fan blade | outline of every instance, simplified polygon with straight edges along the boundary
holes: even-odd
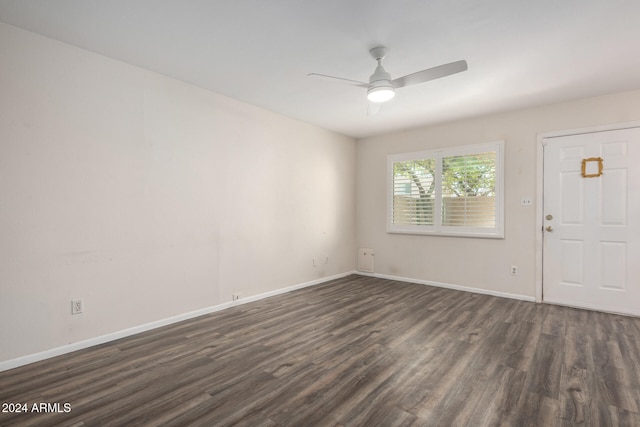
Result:
[[[384,103],[374,102],[368,102],[367,115],[368,116],[373,116],[378,114],[382,110]]]
[[[445,64],[417,72],[391,81],[392,85],[397,88],[421,83],[440,78],[467,70],[468,68],[467,64],[465,60],[462,60],[446,64]]]
[[[311,77],[319,77],[325,79],[337,80],[338,81],[355,86],[367,88],[369,87],[369,84],[362,82],[343,78],[331,76],[320,74],[315,73],[311,73],[306,76]]]

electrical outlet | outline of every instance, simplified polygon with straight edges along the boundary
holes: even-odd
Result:
[[[521,207],[532,207],[533,203],[532,199],[529,197],[524,197],[522,198],[521,199]]]
[[[232,300],[235,301],[239,300],[240,298],[240,294],[238,293],[234,293],[236,294],[232,294]]]
[[[324,260],[324,264],[329,264],[329,258],[327,255]]]
[[[512,277],[513,276],[519,275],[518,274],[518,270],[517,266],[513,266],[512,264],[510,272],[511,272]]]
[[[83,311],[83,301],[82,299],[78,299],[76,300],[72,300],[71,303],[71,313],[72,315],[81,314]]]

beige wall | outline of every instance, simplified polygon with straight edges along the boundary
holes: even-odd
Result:
[[[535,297],[536,253],[536,207],[520,207],[521,197],[529,197],[536,201],[537,187],[537,136],[545,132],[589,127],[640,120],[640,90],[482,117],[360,140],[357,143],[357,238],[358,246],[375,249],[375,272],[379,274],[455,286],[474,288],[491,293],[508,294],[530,298]],[[462,145],[491,142],[505,139],[505,191],[505,239],[490,239],[390,234],[386,232],[387,210],[387,184],[386,167],[387,155]],[[518,266],[519,276],[510,276],[511,265]]]
[[[0,362],[12,359],[231,301],[233,292],[246,297],[355,270],[355,140],[149,72],[0,23],[0,308]],[[70,299],[83,298],[86,312],[78,316],[70,316]],[[313,258],[329,256],[329,264],[313,267]]]

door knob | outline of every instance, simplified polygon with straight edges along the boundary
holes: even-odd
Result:
[[[551,226],[546,226],[545,230],[548,232],[552,232],[553,230]]]

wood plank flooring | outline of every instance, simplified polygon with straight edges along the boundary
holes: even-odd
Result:
[[[640,319],[353,275],[339,280],[239,306],[85,350],[0,373],[0,402],[33,404],[60,403],[60,408],[52,413],[0,413],[0,426],[134,426],[138,425],[263,426],[640,426]],[[70,404],[70,412],[64,412],[64,403]]]

